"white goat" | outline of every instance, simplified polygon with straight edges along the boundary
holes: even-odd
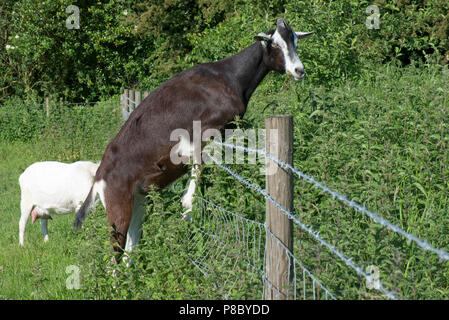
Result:
[[[100,163],[95,163],[88,161],[80,161],[69,164],[53,161],[47,161],[45,162],[37,162],[31,165],[23,172],[19,178],[19,182],[21,190],[21,217],[19,223],[19,244],[23,247],[25,227],[29,216],[31,215],[33,224],[39,217],[41,220],[41,230],[44,237],[44,242],[48,241],[47,220],[51,219],[51,214],[65,214],[77,211],[85,200],[93,183],[95,175]]]

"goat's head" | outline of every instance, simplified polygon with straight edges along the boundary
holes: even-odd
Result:
[[[294,32],[286,22],[281,18],[277,18],[277,28],[266,33],[262,32],[254,37],[256,41],[261,41],[264,51],[264,63],[271,69],[281,73],[290,73],[296,81],[303,78],[305,74],[304,67],[298,56],[296,51],[297,47],[297,40],[305,38],[314,33],[312,32]]]

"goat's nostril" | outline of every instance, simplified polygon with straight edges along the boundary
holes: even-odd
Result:
[[[295,68],[295,69],[296,75],[297,73],[300,77],[304,77],[305,73],[304,69],[300,68]]]

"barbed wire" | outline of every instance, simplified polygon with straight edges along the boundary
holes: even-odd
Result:
[[[420,239],[414,235],[406,232],[396,225],[381,217],[377,214],[366,209],[365,206],[358,204],[354,201],[322,184],[312,177],[302,172],[288,164],[274,157],[263,149],[257,149],[220,142],[214,140],[213,142],[218,145],[231,148],[238,149],[249,152],[253,152],[264,155],[271,160],[295,173],[300,178],[312,184],[317,188],[331,195],[333,199],[337,199],[355,210],[364,214],[382,226],[386,227],[392,231],[401,235],[408,239],[409,242],[413,241],[421,248],[426,251],[431,251],[439,256],[440,262],[449,260],[449,254],[444,250],[435,248],[426,241]]]

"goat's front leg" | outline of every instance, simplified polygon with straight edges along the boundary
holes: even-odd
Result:
[[[41,231],[44,238],[44,242],[48,242],[49,238],[48,233],[48,226],[47,228],[48,219],[41,219]]]
[[[187,209],[183,214],[183,219],[184,219],[188,218],[187,213],[188,213],[192,210],[194,194],[198,183],[199,177],[201,173],[202,168],[201,164],[195,162],[192,166],[191,175],[187,192],[185,193],[181,199],[181,201],[183,208]]]

